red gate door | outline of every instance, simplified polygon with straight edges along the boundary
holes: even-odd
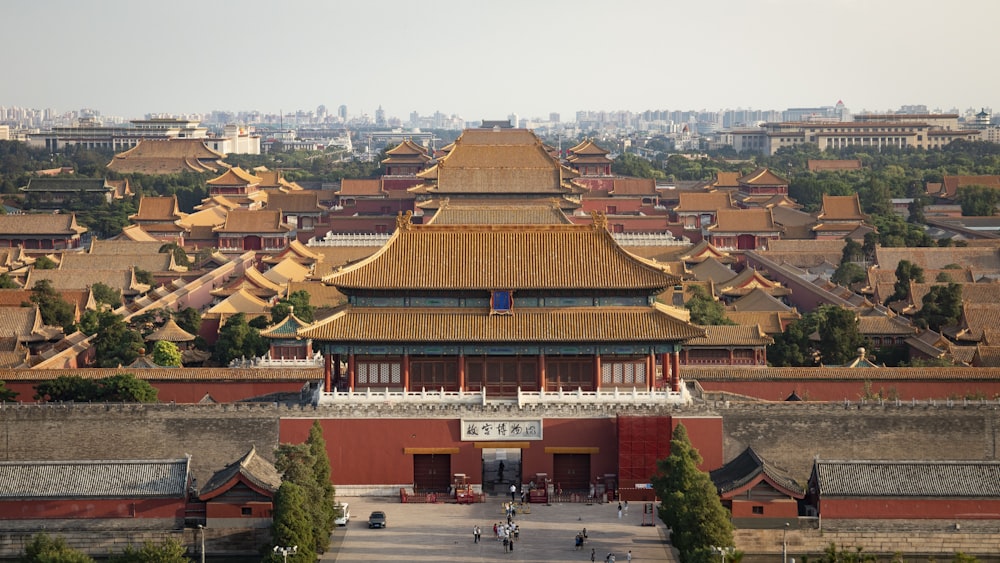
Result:
[[[451,471],[450,454],[414,454],[414,493],[448,492],[451,482]]]
[[[553,464],[554,476],[554,481],[564,492],[571,491],[589,491],[590,475],[590,454],[554,454]]]

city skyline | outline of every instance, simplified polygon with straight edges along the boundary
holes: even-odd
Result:
[[[999,85],[989,26],[1000,14],[1000,5],[984,0],[957,0],[946,15],[931,0],[863,2],[859,0],[716,0],[681,5],[643,0],[626,1],[612,9],[597,1],[481,3],[437,0],[425,3],[381,2],[376,7],[308,0],[279,5],[256,0],[201,3],[184,0],[167,5],[114,0],[98,3],[16,0],[7,6],[7,42],[23,46],[7,63],[7,80],[0,81],[0,105],[73,110],[92,107],[104,114],[136,119],[147,114],[197,114],[217,110],[274,113],[325,107],[332,114],[343,104],[351,115],[374,115],[378,108],[405,121],[409,113],[459,115],[466,120],[546,117],[552,112],[571,122],[577,111],[718,110],[725,108],[775,109],[834,105],[841,100],[853,111],[884,111],[912,103],[943,110],[994,107]],[[949,16],[956,25],[940,26]]]

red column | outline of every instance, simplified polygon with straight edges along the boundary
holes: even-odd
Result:
[[[410,385],[410,363],[408,354],[404,352],[402,359],[402,365],[403,387],[404,391],[409,391]]]
[[[675,392],[680,392],[679,364],[679,352],[674,352],[671,356],[672,363],[671,384],[671,389]]]
[[[350,391],[353,391],[355,388],[356,376],[355,355],[351,352],[348,356],[348,386]]]
[[[539,367],[538,371],[540,380],[539,383],[539,389],[543,394],[546,390],[546,378],[545,361],[545,357],[544,353],[540,353],[538,357],[538,363]]]
[[[595,354],[594,361],[595,370],[595,374],[594,378],[595,380],[595,391],[601,391],[602,375],[601,359],[600,354]]]
[[[465,359],[464,354],[460,353],[458,357],[458,387],[459,391],[465,391]]]
[[[661,383],[665,385],[666,382],[670,380],[672,367],[671,362],[669,357],[670,355],[666,353],[661,354],[660,363],[661,361]]]
[[[340,354],[338,354],[333,356],[333,360],[334,380],[339,386],[342,378],[341,365],[341,358]]]
[[[324,353],[323,357],[324,361],[324,392],[328,393],[332,391],[332,359],[330,353]]]
[[[647,359],[646,364],[647,368],[646,387],[647,392],[653,390],[653,379],[655,376],[655,354],[651,352],[651,353],[647,355]]]

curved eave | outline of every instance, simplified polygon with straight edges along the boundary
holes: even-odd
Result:
[[[502,343],[564,343],[677,342],[703,335],[703,331],[655,307],[569,308],[528,308],[515,310],[508,314],[490,314],[488,310],[467,308],[357,308],[345,306],[331,316],[299,331],[299,337],[328,342],[435,343],[497,342]]]

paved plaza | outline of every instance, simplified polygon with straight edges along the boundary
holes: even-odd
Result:
[[[325,563],[400,561],[467,562],[496,561],[527,562],[590,561],[591,548],[595,550],[597,562],[604,562],[608,553],[615,553],[617,563],[626,563],[626,552],[632,550],[632,562],[676,562],[666,538],[666,528],[656,519],[656,526],[642,526],[642,503],[634,503],[629,508],[629,515],[618,518],[617,503],[591,505],[574,503],[548,505],[530,504],[530,514],[519,513],[515,519],[520,528],[520,538],[515,544],[513,552],[505,553],[503,546],[493,535],[493,524],[506,520],[501,497],[492,497],[488,502],[468,505],[446,504],[403,504],[394,498],[346,497],[339,499],[350,504],[351,520],[348,526],[339,528],[334,532],[330,550],[321,557]],[[367,529],[367,518],[372,510],[386,511],[388,524],[387,529]],[[582,550],[575,550],[574,538],[583,528],[587,529],[588,540]],[[473,543],[473,528],[476,524],[482,528],[482,542]]]

